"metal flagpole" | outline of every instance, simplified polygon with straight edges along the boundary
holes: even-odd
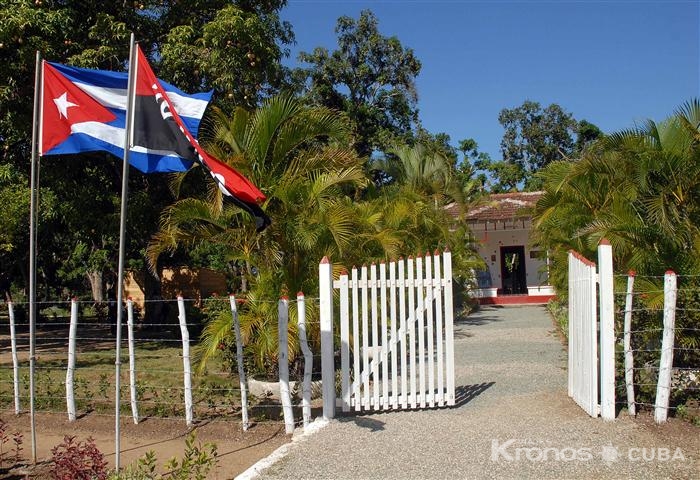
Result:
[[[36,55],[33,119],[30,187],[31,191],[30,200],[29,274],[29,357],[30,409],[31,439],[31,448],[32,462],[36,464],[37,458],[35,413],[35,387],[34,383],[35,365],[35,336],[36,314],[36,235],[38,219],[38,153],[40,137],[40,116],[43,93],[42,82],[41,53],[37,50]]]
[[[117,291],[117,303],[115,369],[116,369],[115,392],[115,468],[119,473],[120,465],[120,372],[121,360],[120,356],[121,338],[121,330],[123,314],[124,278],[125,237],[128,195],[129,154],[135,94],[136,66],[135,36],[132,32],[130,39],[130,49],[125,131],[125,138],[123,160],[122,188],[121,197],[120,226]]]

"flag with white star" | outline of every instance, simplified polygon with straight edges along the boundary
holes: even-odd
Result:
[[[77,68],[43,61],[43,95],[40,130],[40,155],[73,154],[94,151],[106,151],[122,159],[124,145],[128,73]],[[157,142],[152,145],[147,142],[131,148],[129,158],[130,164],[145,173],[160,172],[176,172],[188,170],[192,164],[192,158]],[[163,87],[181,114],[182,120],[191,134],[196,138],[200,122],[213,92],[186,94],[168,83],[160,81]]]

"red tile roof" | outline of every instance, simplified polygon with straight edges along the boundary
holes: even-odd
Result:
[[[471,222],[479,221],[504,220],[529,217],[528,209],[532,208],[545,192],[537,191],[539,192],[520,192],[497,194],[492,194],[485,198],[474,207],[467,212],[465,219]]]

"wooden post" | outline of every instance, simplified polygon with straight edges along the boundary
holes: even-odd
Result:
[[[631,346],[631,329],[633,301],[633,290],[635,278],[635,271],[630,271],[628,275],[624,323],[624,347],[625,376],[628,410],[628,414],[632,416],[636,415],[636,410],[634,388],[634,369],[633,352]]]
[[[434,341],[433,296],[433,285],[432,262],[432,256],[427,251],[424,258],[425,262],[425,304],[427,329],[426,334],[428,369],[428,384],[427,397],[428,407],[435,407],[435,398]]]
[[[313,355],[308,343],[306,328],[305,313],[305,295],[300,291],[297,295],[298,327],[298,333],[302,352],[304,356],[304,368],[302,392],[302,410],[303,424],[304,428],[308,427],[311,420],[311,385],[313,366]]]
[[[408,407],[409,392],[408,389],[408,370],[406,340],[407,331],[406,310],[406,290],[407,286],[405,272],[405,262],[403,258],[399,258],[398,269],[399,306],[399,314],[400,322],[399,333],[401,366],[401,407],[405,409]]]
[[[379,367],[381,351],[379,345],[378,307],[377,296],[377,273],[376,264],[372,263],[370,267],[370,296],[372,343],[372,359],[371,366],[373,397],[372,403],[373,409],[380,409],[380,382]]]
[[[14,311],[12,302],[7,302],[10,325],[11,351],[13,366],[13,378],[14,398],[15,414],[19,415],[21,411],[19,389],[19,365],[16,340],[15,319]]]
[[[362,401],[364,410],[370,409],[370,387],[369,380],[370,376],[369,361],[369,318],[368,289],[369,285],[368,278],[368,271],[366,265],[361,266],[361,280],[360,284],[361,292],[362,324],[362,357],[363,363],[362,372],[362,384],[363,392]]]
[[[343,270],[340,275],[339,280],[340,306],[340,319],[341,363],[341,385],[342,407],[343,412],[348,412],[350,409],[350,354],[349,311],[349,281],[347,272]]]
[[[129,365],[130,395],[131,407],[134,424],[139,424],[139,417],[137,403],[136,376],[135,361],[134,325],[133,299],[130,296],[127,301],[127,327],[128,343]]]
[[[335,386],[335,376],[333,330],[333,288],[332,265],[327,257],[323,257],[319,266],[319,290],[321,345],[322,377],[323,403],[323,418],[330,419],[335,416],[335,403],[336,399]]]
[[[360,411],[362,406],[361,389],[361,371],[360,362],[362,350],[360,342],[359,303],[359,290],[358,273],[357,268],[353,267],[351,280],[352,286],[352,312],[353,324],[352,328],[353,342],[352,348],[353,356],[353,364],[354,376],[352,398],[353,398],[355,411]]]
[[[417,408],[417,396],[416,369],[415,326],[415,290],[414,259],[410,255],[407,262],[408,298],[408,318],[406,324],[408,331],[409,357],[410,400],[411,408]]]
[[[444,366],[443,331],[442,280],[439,251],[435,250],[433,258],[434,268],[434,298],[436,317],[436,335],[437,357],[437,393],[438,391],[437,402],[439,407],[444,406]]]
[[[446,374],[446,402],[448,406],[455,406],[455,378],[454,355],[454,336],[453,325],[454,311],[453,307],[452,272],[451,252],[446,248],[443,254],[444,269],[443,273],[444,277],[444,296],[445,308],[444,312],[445,318],[445,352]]]
[[[601,417],[605,420],[610,421],[615,419],[615,365],[614,310],[614,293],[612,248],[608,240],[603,239],[598,246],[600,301],[600,380]]]
[[[76,411],[74,393],[74,372],[76,360],[76,355],[75,351],[76,347],[77,321],[77,298],[71,298],[71,308],[69,332],[68,345],[68,360],[65,385],[66,389],[66,401],[69,421],[72,422],[76,420]]]
[[[663,322],[664,324],[658,380],[656,393],[655,410],[654,417],[657,424],[666,423],[671,387],[671,377],[673,362],[674,341],[675,327],[675,314],[677,294],[677,279],[676,274],[672,271],[667,271],[664,278],[664,303]]]
[[[288,333],[288,317],[289,311],[288,298],[284,296],[278,301],[278,339],[279,343],[278,356],[279,380],[280,396],[283,412],[286,433],[290,434],[294,432],[294,420],[291,402],[289,383]]]
[[[241,395],[241,404],[242,426],[243,431],[247,431],[249,427],[248,408],[248,399],[247,394],[248,392],[246,375],[244,366],[243,347],[240,329],[240,325],[236,300],[234,295],[230,295],[229,299],[232,316],[232,323],[236,345],[236,355],[239,380],[239,384]]]
[[[183,353],[184,394],[186,425],[191,426],[193,422],[193,406],[192,399],[191,376],[190,356],[189,333],[187,328],[185,306],[183,296],[178,296],[177,300],[179,316],[178,316],[181,333]]]
[[[397,319],[396,296],[396,264],[393,260],[389,265],[389,280],[390,296],[389,294],[390,308],[391,338],[390,343],[391,349],[390,353],[391,357],[391,377],[392,381],[391,386],[392,402],[391,406],[395,409],[398,408],[399,395],[398,382],[397,333]]]
[[[381,354],[376,357],[381,363],[382,393],[381,405],[383,410],[389,408],[389,387],[388,336],[388,322],[386,296],[386,262],[381,262],[379,266],[380,279],[379,280],[380,319],[381,331]]]
[[[426,389],[425,334],[425,323],[424,319],[425,305],[425,292],[423,276],[423,259],[420,253],[416,258],[416,282],[417,308],[416,312],[417,322],[418,344],[418,367],[419,387],[418,391],[419,395],[420,408],[426,408]]]

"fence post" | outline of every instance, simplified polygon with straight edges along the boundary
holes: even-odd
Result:
[[[340,275],[339,279],[340,287],[340,319],[341,363],[341,382],[342,412],[350,411],[350,367],[349,312],[349,283],[348,272],[343,270]]]
[[[139,419],[137,401],[136,379],[135,358],[134,323],[133,301],[130,296],[127,300],[127,326],[128,344],[129,366],[130,396],[132,415],[134,424],[139,424]]]
[[[303,425],[305,429],[310,422],[311,416],[311,385],[313,366],[313,355],[308,343],[306,330],[305,311],[305,297],[303,292],[298,292],[297,297],[298,323],[298,333],[302,352],[304,356],[304,367],[302,393],[302,409]]]
[[[634,388],[634,369],[633,352],[631,348],[631,330],[633,299],[633,290],[635,278],[635,271],[629,271],[628,277],[624,323],[624,346],[625,378],[628,408],[628,413],[632,416],[636,415],[636,410]]]
[[[249,427],[247,393],[247,383],[244,365],[242,339],[240,329],[240,325],[237,308],[236,300],[234,295],[230,295],[229,297],[232,316],[234,333],[236,345],[236,361],[238,369],[239,383],[241,394],[241,404],[242,426],[243,431],[247,431]]]
[[[66,391],[66,400],[69,422],[75,421],[76,417],[76,412],[74,392],[74,373],[76,357],[75,351],[76,345],[77,323],[77,300],[73,297],[71,300],[71,307],[69,333],[68,346],[68,360],[65,385]]]
[[[178,296],[177,299],[179,316],[178,316],[181,333],[183,352],[184,391],[185,411],[186,422],[187,426],[191,426],[193,422],[193,408],[192,399],[191,376],[189,338],[189,333],[187,329],[185,307],[183,296]]]
[[[294,421],[291,402],[289,386],[289,370],[288,347],[288,326],[289,306],[288,297],[282,296],[278,303],[278,339],[279,343],[278,354],[278,361],[280,397],[283,411],[286,433],[290,434],[294,432]]]
[[[335,382],[334,350],[333,339],[333,288],[332,265],[327,257],[323,257],[319,266],[319,291],[321,343],[322,378],[323,404],[323,418],[328,419],[333,418],[335,414],[335,399],[336,401]]]
[[[15,319],[13,306],[13,302],[7,302],[10,325],[11,351],[13,366],[13,376],[14,396],[15,414],[19,415],[21,410],[20,406],[19,385],[19,366],[16,341]]]
[[[671,383],[671,376],[673,361],[674,340],[675,326],[675,314],[677,294],[677,279],[676,274],[672,271],[667,271],[664,278],[664,304],[663,321],[664,325],[656,396],[654,417],[657,424],[666,423],[667,417]]]
[[[444,266],[443,271],[444,280],[445,324],[445,348],[446,370],[446,384],[447,406],[455,406],[455,381],[454,354],[453,307],[453,288],[451,252],[448,248],[445,248],[443,255]]]
[[[615,357],[614,334],[614,293],[612,247],[607,239],[602,239],[598,247],[600,299],[600,383],[601,417],[605,420],[614,420],[615,416]]]

